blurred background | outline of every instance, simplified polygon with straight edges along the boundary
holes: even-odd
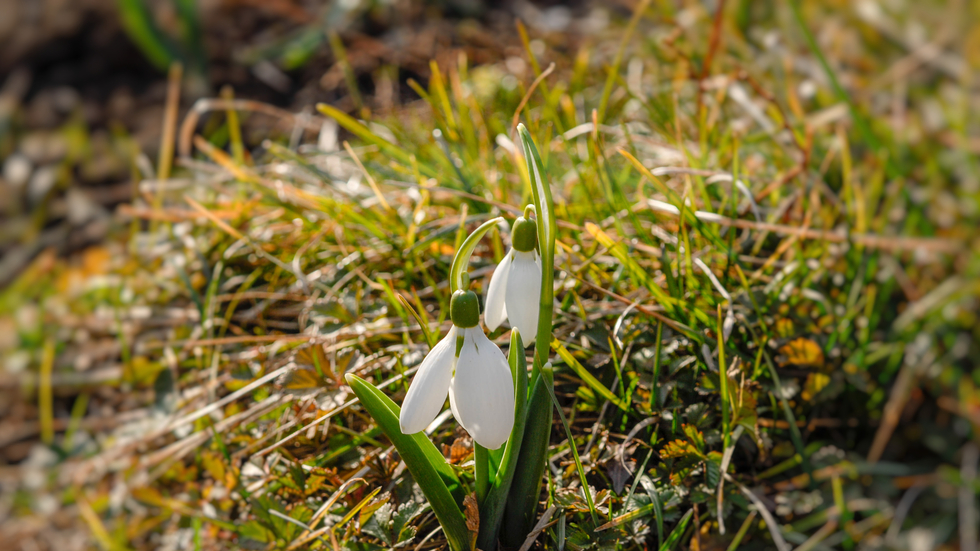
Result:
[[[156,159],[162,135],[168,68],[177,62],[184,67],[181,116],[197,98],[215,96],[224,88],[233,95],[299,112],[311,113],[316,102],[327,102],[366,118],[420,99],[406,81],[428,82],[431,59],[448,67],[462,52],[474,66],[507,61],[522,76],[526,70],[514,22],[517,16],[541,31],[568,33],[570,48],[581,38],[604,29],[612,12],[629,15],[629,2],[593,9],[583,3],[484,2],[479,0],[411,1],[346,0],[336,2],[285,0],[0,0],[0,158],[3,162],[0,202],[0,286],[10,282],[39,251],[55,245],[61,254],[100,241],[108,229],[107,212],[132,198],[135,151]],[[268,126],[248,124],[246,140],[254,148],[268,135]]]

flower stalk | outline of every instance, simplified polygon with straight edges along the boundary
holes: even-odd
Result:
[[[541,280],[535,343],[535,352],[530,385],[532,393],[529,399],[522,446],[504,516],[500,537],[505,546],[514,547],[520,546],[533,526],[541,488],[553,417],[551,397],[553,393],[553,378],[547,366],[549,357],[552,331],[554,295],[554,260],[556,228],[553,202],[549,184],[543,178],[543,167],[539,153],[526,127],[521,123],[518,128],[533,196],[536,222],[538,252],[540,256]]]

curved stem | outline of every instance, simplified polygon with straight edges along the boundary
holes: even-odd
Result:
[[[487,221],[482,224],[467,237],[460,246],[455,255],[453,261],[450,271],[450,282],[451,292],[467,287],[464,280],[464,275],[467,271],[470,257],[480,239],[491,229],[504,220],[503,217],[497,217]]]

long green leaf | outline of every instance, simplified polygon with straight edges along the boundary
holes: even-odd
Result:
[[[541,489],[553,417],[551,402],[553,379],[550,369],[545,369],[550,352],[554,303],[554,259],[557,228],[550,186],[543,178],[544,170],[540,155],[526,127],[519,123],[518,130],[521,139],[527,172],[532,191],[537,221],[538,246],[541,257],[542,276],[538,323],[535,344],[535,353],[531,381],[532,394],[529,401],[524,438],[505,512],[501,540],[506,546],[519,547],[533,527]]]
[[[658,548],[663,545],[664,541],[663,510],[663,505],[658,491],[651,480],[641,473],[639,476],[639,481],[650,498],[651,504],[654,508],[656,523],[658,542]]]
[[[450,280],[451,290],[454,292],[459,289],[463,288],[463,276],[467,271],[470,257],[477,244],[488,231],[504,220],[502,217],[496,217],[483,223],[466,238],[458,249],[453,261],[450,272]]]
[[[553,384],[552,371],[546,366],[534,386],[528,402],[528,412],[524,435],[504,513],[500,533],[500,541],[505,547],[517,548],[521,546],[535,523],[547,453],[553,418],[549,388]],[[533,412],[544,413],[540,415],[532,415]]]
[[[445,534],[453,551],[467,551],[471,550],[470,539],[465,516],[459,506],[463,499],[462,488],[452,469],[435,446],[423,432],[408,435],[402,434],[398,420],[401,408],[374,386],[353,374],[346,374],[346,380],[362,404],[395,447],[428,501]]]
[[[530,178],[537,220],[538,245],[541,257],[542,277],[541,295],[539,305],[539,319],[535,344],[536,369],[547,363],[552,330],[554,293],[554,259],[557,228],[552,197],[549,184],[541,177],[544,171],[539,153],[527,129],[523,124],[519,124],[518,129],[522,142],[527,169]]]
[[[660,551],[670,551],[675,547],[683,535],[692,516],[694,510],[690,509],[682,518],[665,542],[659,548]]]
[[[528,387],[526,359],[524,353],[524,346],[518,330],[514,328],[511,333],[509,353],[509,362],[515,382],[516,401],[515,412],[515,423],[510,436],[504,449],[502,459],[492,487],[485,501],[479,504],[480,520],[480,531],[477,541],[477,547],[484,551],[491,551],[495,549],[509,492],[510,492],[522,445],[527,417],[527,397]]]

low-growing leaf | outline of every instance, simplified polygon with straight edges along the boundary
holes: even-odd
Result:
[[[470,548],[469,535],[465,524],[466,520],[459,506],[463,496],[459,481],[449,465],[430,439],[423,432],[407,436],[401,432],[398,417],[401,409],[383,393],[372,385],[349,372],[346,376],[349,385],[360,400],[362,405],[371,415],[385,434],[394,445],[431,506],[444,531],[453,551],[465,551]]]

